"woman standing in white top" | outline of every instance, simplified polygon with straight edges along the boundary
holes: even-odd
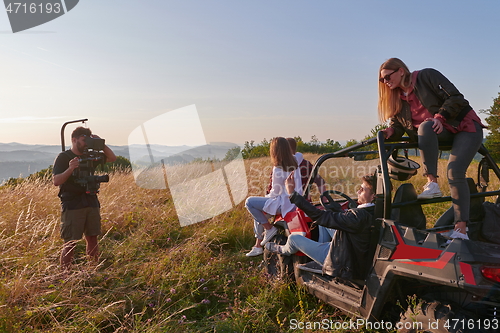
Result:
[[[273,215],[280,214],[283,216],[296,208],[290,201],[285,188],[285,180],[293,171],[295,182],[295,190],[302,195],[302,186],[300,173],[297,162],[291,151],[288,141],[282,137],[276,137],[271,140],[270,147],[270,155],[273,166],[272,177],[272,187],[269,193],[264,197],[257,197],[255,196],[247,198],[245,205],[248,210],[254,219],[254,231],[256,239],[255,245],[252,249],[246,256],[257,256],[262,254],[263,250],[262,246],[275,236],[277,229],[269,223],[268,218]]]

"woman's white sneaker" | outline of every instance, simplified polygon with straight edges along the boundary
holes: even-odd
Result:
[[[261,242],[261,246],[263,246],[268,242],[277,234],[278,230],[276,227],[272,226],[272,228],[268,230],[265,231],[263,238]]]
[[[453,231],[449,237],[452,238],[448,240],[447,243],[447,244],[451,243],[453,239],[456,239],[469,240],[468,234],[466,233],[464,234],[460,232],[461,230],[462,229],[458,228],[454,230]]]
[[[429,199],[433,198],[442,197],[442,193],[440,190],[438,183],[432,182],[428,182],[428,183],[424,185],[424,191],[416,198],[421,199]]]
[[[453,233],[448,237],[453,238],[458,238],[462,239],[469,240],[467,233],[463,233],[459,232],[462,230],[459,228],[458,228],[453,231]]]
[[[263,248],[261,247],[252,247],[252,250],[246,254],[247,257],[251,257],[261,255],[263,254]]]

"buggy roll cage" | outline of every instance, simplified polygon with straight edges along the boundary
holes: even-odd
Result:
[[[306,198],[308,196],[312,185],[322,163],[331,158],[348,157],[354,157],[372,154],[379,154],[380,163],[378,170],[377,182],[382,181],[382,184],[377,184],[377,201],[383,200],[383,211],[375,215],[381,215],[385,219],[390,219],[391,212],[392,208],[398,208],[402,206],[413,205],[418,205],[442,202],[452,201],[451,196],[446,196],[438,198],[413,200],[399,203],[392,203],[391,196],[391,182],[387,165],[388,158],[399,150],[404,150],[418,148],[418,143],[414,142],[408,142],[409,138],[405,137],[401,138],[401,141],[394,142],[390,141],[386,143],[383,131],[378,131],[377,136],[332,153],[325,154],[319,157],[314,164],[312,172],[308,180],[304,195]],[[483,156],[478,166],[477,181],[476,185],[481,188],[481,192],[471,194],[471,198],[485,197],[498,195],[496,202],[500,204],[500,190],[490,191],[486,191],[489,181],[489,170],[492,170],[498,179],[500,179],[500,169],[497,165],[484,145],[482,143],[477,152]],[[368,146],[377,142],[378,151],[355,151],[361,148]],[[451,150],[451,144],[440,144],[439,150]]]

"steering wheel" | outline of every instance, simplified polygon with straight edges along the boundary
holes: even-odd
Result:
[[[331,210],[337,212],[341,212],[342,210],[341,205],[333,199],[331,195],[329,194],[334,194],[342,197],[346,199],[349,203],[349,208],[356,208],[358,205],[356,201],[355,201],[350,197],[344,193],[339,191],[333,190],[330,190],[323,192],[320,197],[321,205],[326,209]],[[323,202],[323,198],[326,198],[327,202]]]

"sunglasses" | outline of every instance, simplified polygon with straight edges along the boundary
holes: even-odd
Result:
[[[380,78],[379,79],[380,82],[383,83],[386,81],[389,81],[392,74],[393,74],[399,70],[399,68],[396,70],[395,70],[389,74],[386,75]]]

